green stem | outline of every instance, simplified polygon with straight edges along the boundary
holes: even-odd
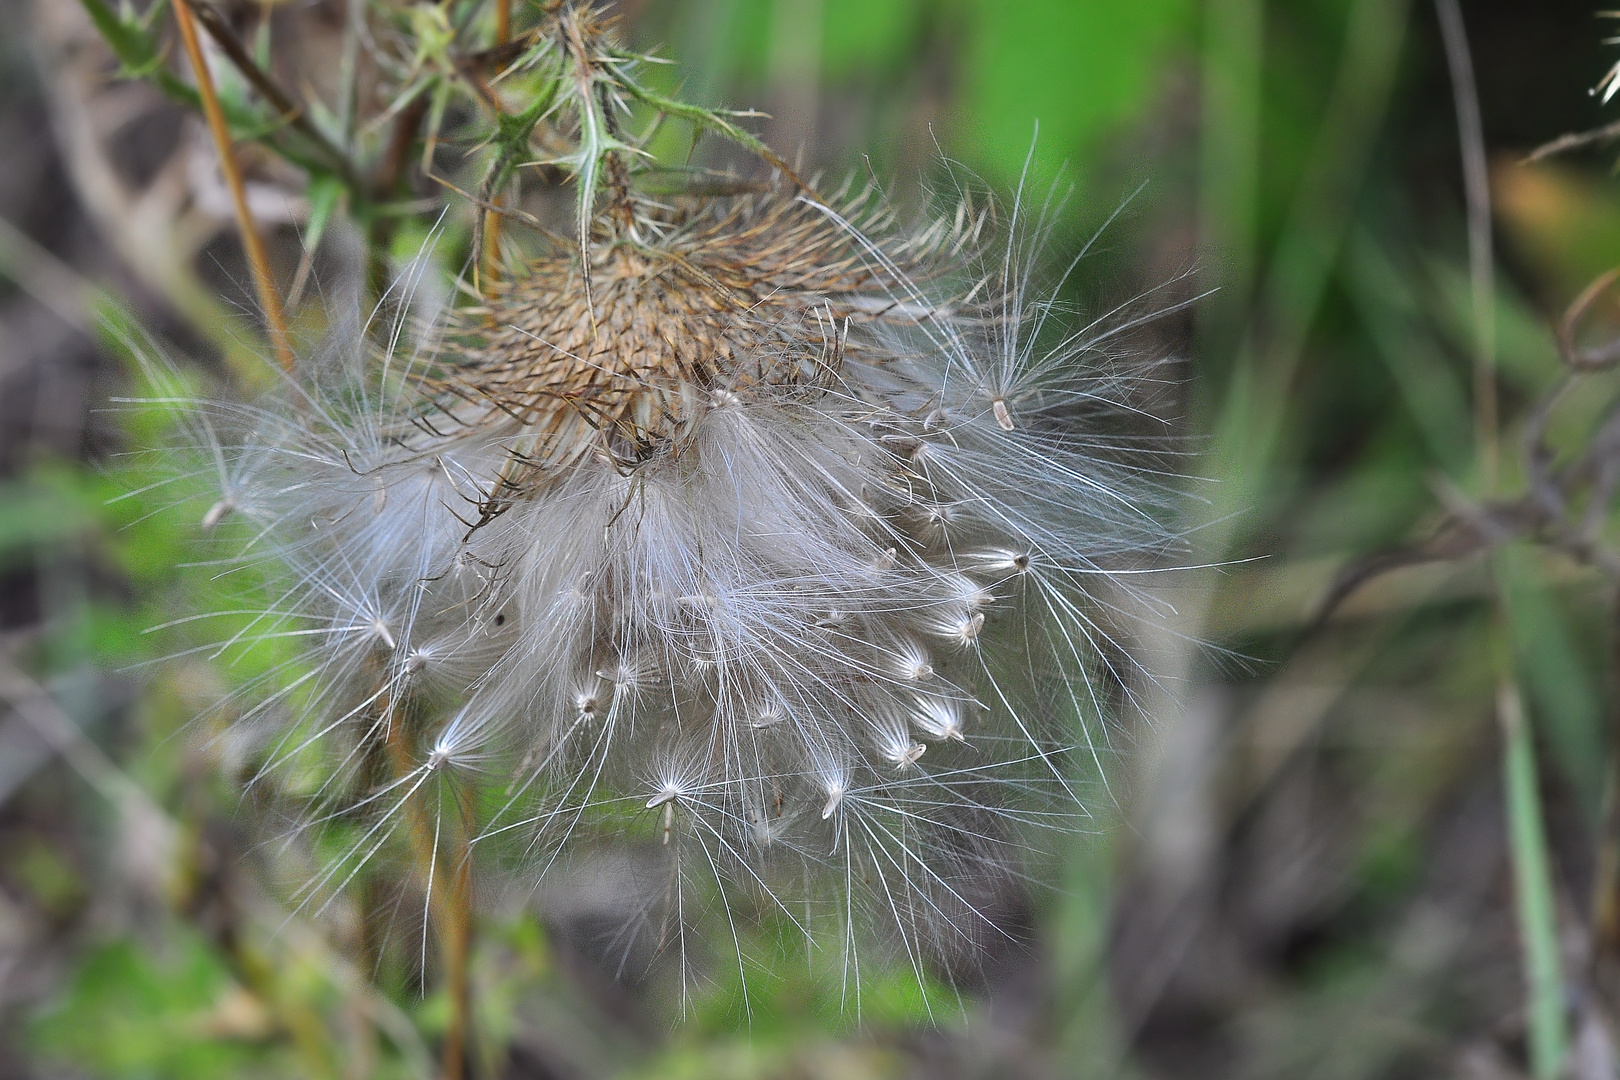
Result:
[[[1560,1076],[1568,1045],[1555,899],[1537,776],[1533,738],[1516,681],[1504,676],[1498,690],[1497,708],[1503,736],[1503,772],[1509,846],[1512,858],[1517,912],[1527,985],[1527,1023],[1531,1073],[1535,1080],[1555,1080]]]

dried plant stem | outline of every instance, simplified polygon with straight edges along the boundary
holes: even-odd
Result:
[[[466,843],[467,831],[458,820],[452,845],[453,867],[449,875],[442,945],[446,964],[445,979],[450,1002],[450,1017],[446,1032],[442,1058],[444,1080],[460,1080],[465,1070],[470,1009],[469,961],[472,941],[470,852]]]
[[[68,324],[81,329],[92,327],[97,307],[106,303],[108,299],[98,286],[83,276],[6,219],[0,217],[0,279],[8,280]]]
[[[361,187],[358,175],[346,154],[331,142],[307,116],[304,109],[294,102],[289,94],[280,88],[269,74],[255,62],[243,43],[234,35],[220,13],[206,3],[188,3],[191,13],[241,74],[276,112],[281,120],[318,150],[349,188],[357,193]]]
[[[1496,711],[1503,738],[1502,763],[1504,796],[1526,991],[1526,1023],[1531,1075],[1537,1080],[1553,1080],[1562,1075],[1568,1040],[1553,871],[1543,816],[1533,736],[1515,671],[1515,660],[1503,622],[1512,615],[1499,611],[1493,651],[1498,683]],[[1474,326],[1473,396],[1476,452],[1481,487],[1487,499],[1496,493],[1499,468],[1494,276],[1489,180],[1481,117],[1469,45],[1459,0],[1435,0],[1454,96],[1467,208],[1470,275]],[[1507,605],[1504,569],[1508,552],[1498,552],[1497,577],[1502,607]]]
[[[1520,164],[1529,164],[1574,150],[1597,144],[1612,142],[1620,138],[1620,120],[1592,130],[1578,133],[1568,133],[1538,147],[1521,160]]]
[[[395,120],[389,142],[373,176],[372,195],[376,205],[366,234],[369,257],[368,275],[372,296],[378,300],[387,295],[390,275],[388,252],[398,224],[398,216],[387,211],[385,204],[394,197],[404,180],[410,153],[429,104],[428,95],[419,95],[412,103],[404,108]]]
[[[270,270],[267,254],[248,207],[245,189],[224,115],[199,40],[190,0],[176,0],[174,10],[181,37],[196,78],[199,95],[226,181],[231,193],[246,255],[252,271],[260,304],[269,328],[272,346],[283,370],[292,371],[294,362],[284,310]]]
[[[500,214],[500,199],[498,195],[492,195],[489,201],[490,207],[481,211],[483,218],[483,225],[480,239],[481,265],[478,269],[479,280],[475,280],[475,288],[481,290],[498,280],[500,264],[499,249]]]
[[[499,207],[501,201],[498,193],[491,191],[491,207],[482,211],[483,227],[480,243],[483,266],[481,267],[483,280],[491,283],[497,280],[500,266],[499,245],[500,220]],[[498,49],[509,42],[511,29],[511,0],[496,0],[496,22],[494,47]]]
[[[1476,437],[1483,488],[1487,496],[1494,494],[1499,455],[1497,444],[1498,408],[1495,381],[1495,335],[1494,276],[1489,181],[1481,118],[1470,50],[1458,0],[1435,0],[1453,89],[1461,149],[1467,209],[1470,272],[1475,338],[1475,358],[1473,380]]]
[[[460,813],[450,824],[447,859],[440,859],[440,830],[431,825],[418,799],[411,798],[403,808],[405,823],[418,871],[422,874],[433,916],[437,923],[442,975],[449,1002],[449,1015],[441,1055],[441,1080],[462,1080],[465,1072],[470,1006],[469,959],[472,935],[470,850],[467,841],[468,831]],[[405,738],[403,719],[397,712],[387,718],[385,741],[388,757],[397,781],[414,770]]]

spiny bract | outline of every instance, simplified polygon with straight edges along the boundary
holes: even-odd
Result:
[[[293,636],[307,646],[295,679],[262,697],[256,712],[290,719],[267,770],[324,744],[333,748],[316,818],[364,808],[375,820],[310,892],[331,892],[388,839],[427,784],[493,793],[469,828],[474,849],[518,850],[533,873],[602,839],[637,836],[665,871],[635,928],[653,949],[685,957],[695,910],[721,906],[735,929],[742,910],[836,931],[849,962],[862,926],[892,925],[913,964],[970,953],[1005,931],[988,908],[1017,886],[1031,827],[1066,827],[1084,812],[1073,791],[1104,711],[1097,672],[1118,652],[1108,636],[1135,604],[1117,571],[1145,566],[1164,546],[1173,487],[1117,421],[1130,389],[1110,343],[1141,317],[1116,311],[1106,323],[1064,327],[1054,298],[1029,292],[1044,236],[1019,207],[997,227],[967,200],[923,230],[901,230],[873,191],[822,198],[787,178],[746,194],[648,200],[621,186],[590,211],[587,235],[531,260],[416,345],[310,360],[273,400],[256,407],[209,406],[204,440],[225,490],[205,517],[245,521],[250,542],[234,557],[275,568],[273,598],[243,636]]]

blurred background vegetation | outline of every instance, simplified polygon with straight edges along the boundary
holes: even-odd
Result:
[[[1054,256],[1124,208],[1068,288],[1092,312],[1188,272],[1200,303],[1158,325],[1161,349],[1174,357],[1189,500],[1187,566],[1159,586],[1176,615],[1130,645],[1161,679],[1140,719],[1122,719],[1091,831],[1071,841],[1057,890],[1032,896],[1019,947],[1002,950],[930,1024],[916,992],[875,982],[859,1024],[782,956],[747,1019],[720,993],[672,1028],[663,984],[622,983],[597,965],[589,941],[612,898],[590,881],[482,895],[474,961],[476,1074],[489,1077],[819,1077],[1512,1078],[1607,1080],[1620,1074],[1620,773],[1613,495],[1620,473],[1611,270],[1620,260],[1620,189],[1603,139],[1529,162],[1535,147],[1620,117],[1589,92],[1617,57],[1590,3],[1464,2],[1466,51],[1447,54],[1441,3],[1395,0],[622,0],[625,38],[677,61],[664,78],[690,101],[762,109],[751,128],[812,171],[880,176],[903,206],[949,155],[1005,191],[1069,190]],[[251,280],[207,130],[180,98],[191,78],[166,5],[0,0],[0,498],[0,1077],[432,1076],[446,1004],[419,972],[366,971],[354,960],[377,912],[288,917],[299,868],[276,856],[272,798],[242,789],[250,737],[192,721],[244,673],[221,670],[173,636],[144,631],[206,604],[207,575],[185,570],[198,527],[137,492],[157,475],[162,418],[111,406],[134,383],[126,337],[142,326],[208,378],[241,378],[261,341]],[[265,152],[244,125],[274,113],[216,56],[255,210],[282,292],[316,292],[355,264],[360,209],[336,173]],[[321,100],[369,19],[411,19],[404,0],[229,0],[210,9],[297,98]],[[420,175],[413,147],[386,194],[399,212],[359,221],[399,261],[415,253],[447,194]],[[456,270],[471,240],[467,214],[448,219],[445,267]]]

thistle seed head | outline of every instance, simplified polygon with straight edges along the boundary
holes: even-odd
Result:
[[[809,932],[850,919],[856,893],[905,934],[930,925],[939,949],[984,938],[961,897],[1015,886],[1031,831],[1076,820],[1078,763],[1107,741],[1099,706],[1121,623],[1139,611],[1124,570],[1152,563],[1172,538],[1163,521],[1177,494],[1151,449],[1115,433],[1109,408],[1128,404],[1116,342],[1137,314],[1065,329],[1060,305],[1034,285],[1045,229],[1017,205],[997,247],[986,235],[987,213],[964,203],[918,229],[900,229],[875,190],[820,198],[784,180],[759,193],[651,202],[619,188],[587,213],[581,238],[519,268],[416,349],[312,368],[286,400],[251,409],[204,406],[233,485],[205,521],[217,534],[248,518],[243,558],[284,571],[261,627],[308,645],[294,728],[339,741],[335,768],[353,768],[387,724],[408,722],[417,768],[457,784],[498,783],[508,799],[479,829],[480,846],[518,837],[525,864],[540,869],[586,844],[622,840],[629,821],[672,866],[676,893],[716,874],[721,897],[753,889]],[[803,872],[783,869],[784,852],[823,871],[802,896]],[[674,896],[662,914],[682,934],[687,906]]]

